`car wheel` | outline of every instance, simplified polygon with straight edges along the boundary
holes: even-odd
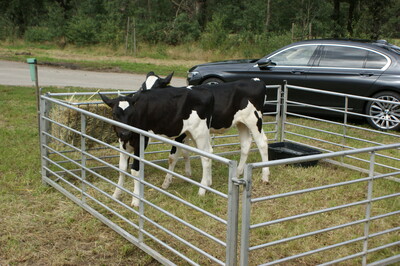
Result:
[[[375,128],[381,130],[400,130],[400,105],[396,104],[380,102],[376,101],[372,101],[367,104],[366,109],[366,114],[372,117],[367,118],[370,125]],[[372,97],[377,99],[395,102],[400,102],[400,94],[393,92],[386,91],[388,92],[382,92],[375,95]],[[390,119],[392,121],[384,120],[386,119]]]
[[[202,84],[212,85],[224,83],[221,79],[215,78],[209,78],[202,82]]]

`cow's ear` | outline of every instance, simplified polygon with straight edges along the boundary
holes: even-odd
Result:
[[[155,76],[155,73],[152,71],[148,73],[146,77],[147,78],[150,76]]]
[[[165,78],[164,77],[163,84],[164,86],[168,86],[170,84],[172,77],[174,74],[174,72],[173,72],[170,74]]]
[[[114,101],[113,100],[109,98],[105,95],[99,93],[100,96],[104,103],[108,105],[109,107],[113,108],[114,104]]]
[[[148,90],[147,89],[146,82],[143,82],[139,90],[142,91]]]

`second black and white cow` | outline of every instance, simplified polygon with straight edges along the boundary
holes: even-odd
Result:
[[[266,90],[265,83],[257,78],[212,85],[189,86],[188,89],[195,91],[202,91],[206,90],[212,93],[214,97],[214,105],[211,123],[211,131],[215,133],[221,133],[234,126],[238,128],[241,147],[241,155],[238,167],[238,175],[243,174],[244,167],[250,150],[253,136],[262,158],[264,162],[268,161],[268,142],[262,126],[262,110],[266,97]],[[171,88],[169,84],[172,78],[173,72],[165,78],[161,78],[152,72],[148,72],[146,80],[141,87],[141,91],[152,90],[167,90]],[[178,159],[179,153],[173,148],[170,154],[170,170],[173,169]],[[263,168],[262,173],[262,182],[269,183],[269,168]],[[167,174],[163,187],[165,189],[168,187],[172,179],[172,175]],[[186,136],[181,136],[178,140],[183,140]]]
[[[210,141],[209,127],[214,105],[214,98],[211,92],[206,89],[192,90],[185,88],[171,88],[167,90],[154,90],[142,91],[132,96],[120,96],[114,99],[109,99],[107,96],[100,94],[101,98],[108,106],[112,108],[113,116],[115,120],[143,130],[170,137],[177,137],[187,133],[194,141],[198,148],[207,152],[212,152]],[[115,126],[115,130],[119,139],[121,149],[139,156],[140,147],[140,135],[131,131],[121,128]],[[203,172],[201,184],[205,186],[211,186],[211,160],[205,157],[201,157]],[[129,156],[120,152],[119,168],[124,171],[128,170]],[[138,177],[139,163],[135,158],[131,170],[132,175]],[[123,187],[125,177],[124,173],[120,173],[118,185]],[[139,196],[139,187],[138,181],[134,180],[134,193]],[[113,195],[114,198],[119,198],[122,191],[117,187]],[[139,202],[138,198],[133,197],[132,206],[138,206]],[[199,195],[205,195],[205,189],[200,187]]]

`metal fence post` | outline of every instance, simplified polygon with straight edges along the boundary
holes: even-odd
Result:
[[[227,222],[226,251],[226,265],[237,265],[237,253],[238,231],[238,221],[239,199],[239,183],[235,183],[237,174],[237,161],[230,161],[229,168],[229,173],[228,196],[228,218]]]
[[[367,253],[368,247],[369,229],[370,225],[371,209],[372,205],[371,203],[373,188],[374,175],[375,157],[375,151],[372,151],[370,157],[370,161],[369,176],[367,192],[367,198],[368,202],[366,206],[366,221],[364,225],[364,237],[365,237],[363,245],[363,252],[364,254],[362,260],[362,266],[367,265]]]
[[[48,158],[48,151],[46,147],[44,147],[48,145],[48,137],[44,134],[41,132],[48,132],[50,126],[49,122],[44,118],[48,116],[48,115],[51,104],[51,103],[47,102],[43,99],[39,98],[40,103],[39,128],[39,144],[41,160],[41,166],[42,184],[46,184],[45,178],[48,176],[47,172],[44,168],[48,167],[48,161],[44,158]]]
[[[280,142],[281,140],[281,133],[282,115],[281,109],[282,103],[282,86],[279,86],[277,92],[277,97],[276,112],[276,116],[275,121],[276,119],[275,133],[276,131],[275,139]]]
[[[245,190],[244,188],[242,199],[242,223],[241,236],[240,259],[240,266],[246,266],[248,265],[250,233],[250,225],[251,203],[252,177],[252,165],[246,165],[244,172]]]
[[[284,141],[285,137],[285,125],[287,117],[287,106],[288,92],[287,81],[284,81],[283,90],[283,101],[282,108],[281,113],[282,111],[281,120],[281,125],[280,140],[279,140],[280,142]]]
[[[140,136],[140,145],[139,158],[140,156],[139,165],[139,176],[138,178],[140,179],[139,186],[139,236],[138,238],[140,243],[143,242],[144,236],[143,238],[144,222],[144,218],[143,220],[144,214],[144,204],[142,199],[144,199],[144,182],[143,184],[144,178],[144,166],[145,166],[143,161],[144,159],[145,143],[145,136],[141,135]]]
[[[84,152],[86,151],[86,139],[84,135],[86,134],[86,128],[87,122],[86,117],[82,112],[81,115],[81,178],[82,182],[81,187],[81,199],[84,204],[85,202],[85,197],[86,187],[85,183],[86,177],[86,156]]]

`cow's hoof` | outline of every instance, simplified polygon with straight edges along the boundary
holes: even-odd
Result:
[[[139,207],[139,200],[135,198],[134,198],[131,203],[131,206],[134,207]]]
[[[204,196],[206,192],[206,190],[202,188],[200,188],[198,194],[200,196]]]

